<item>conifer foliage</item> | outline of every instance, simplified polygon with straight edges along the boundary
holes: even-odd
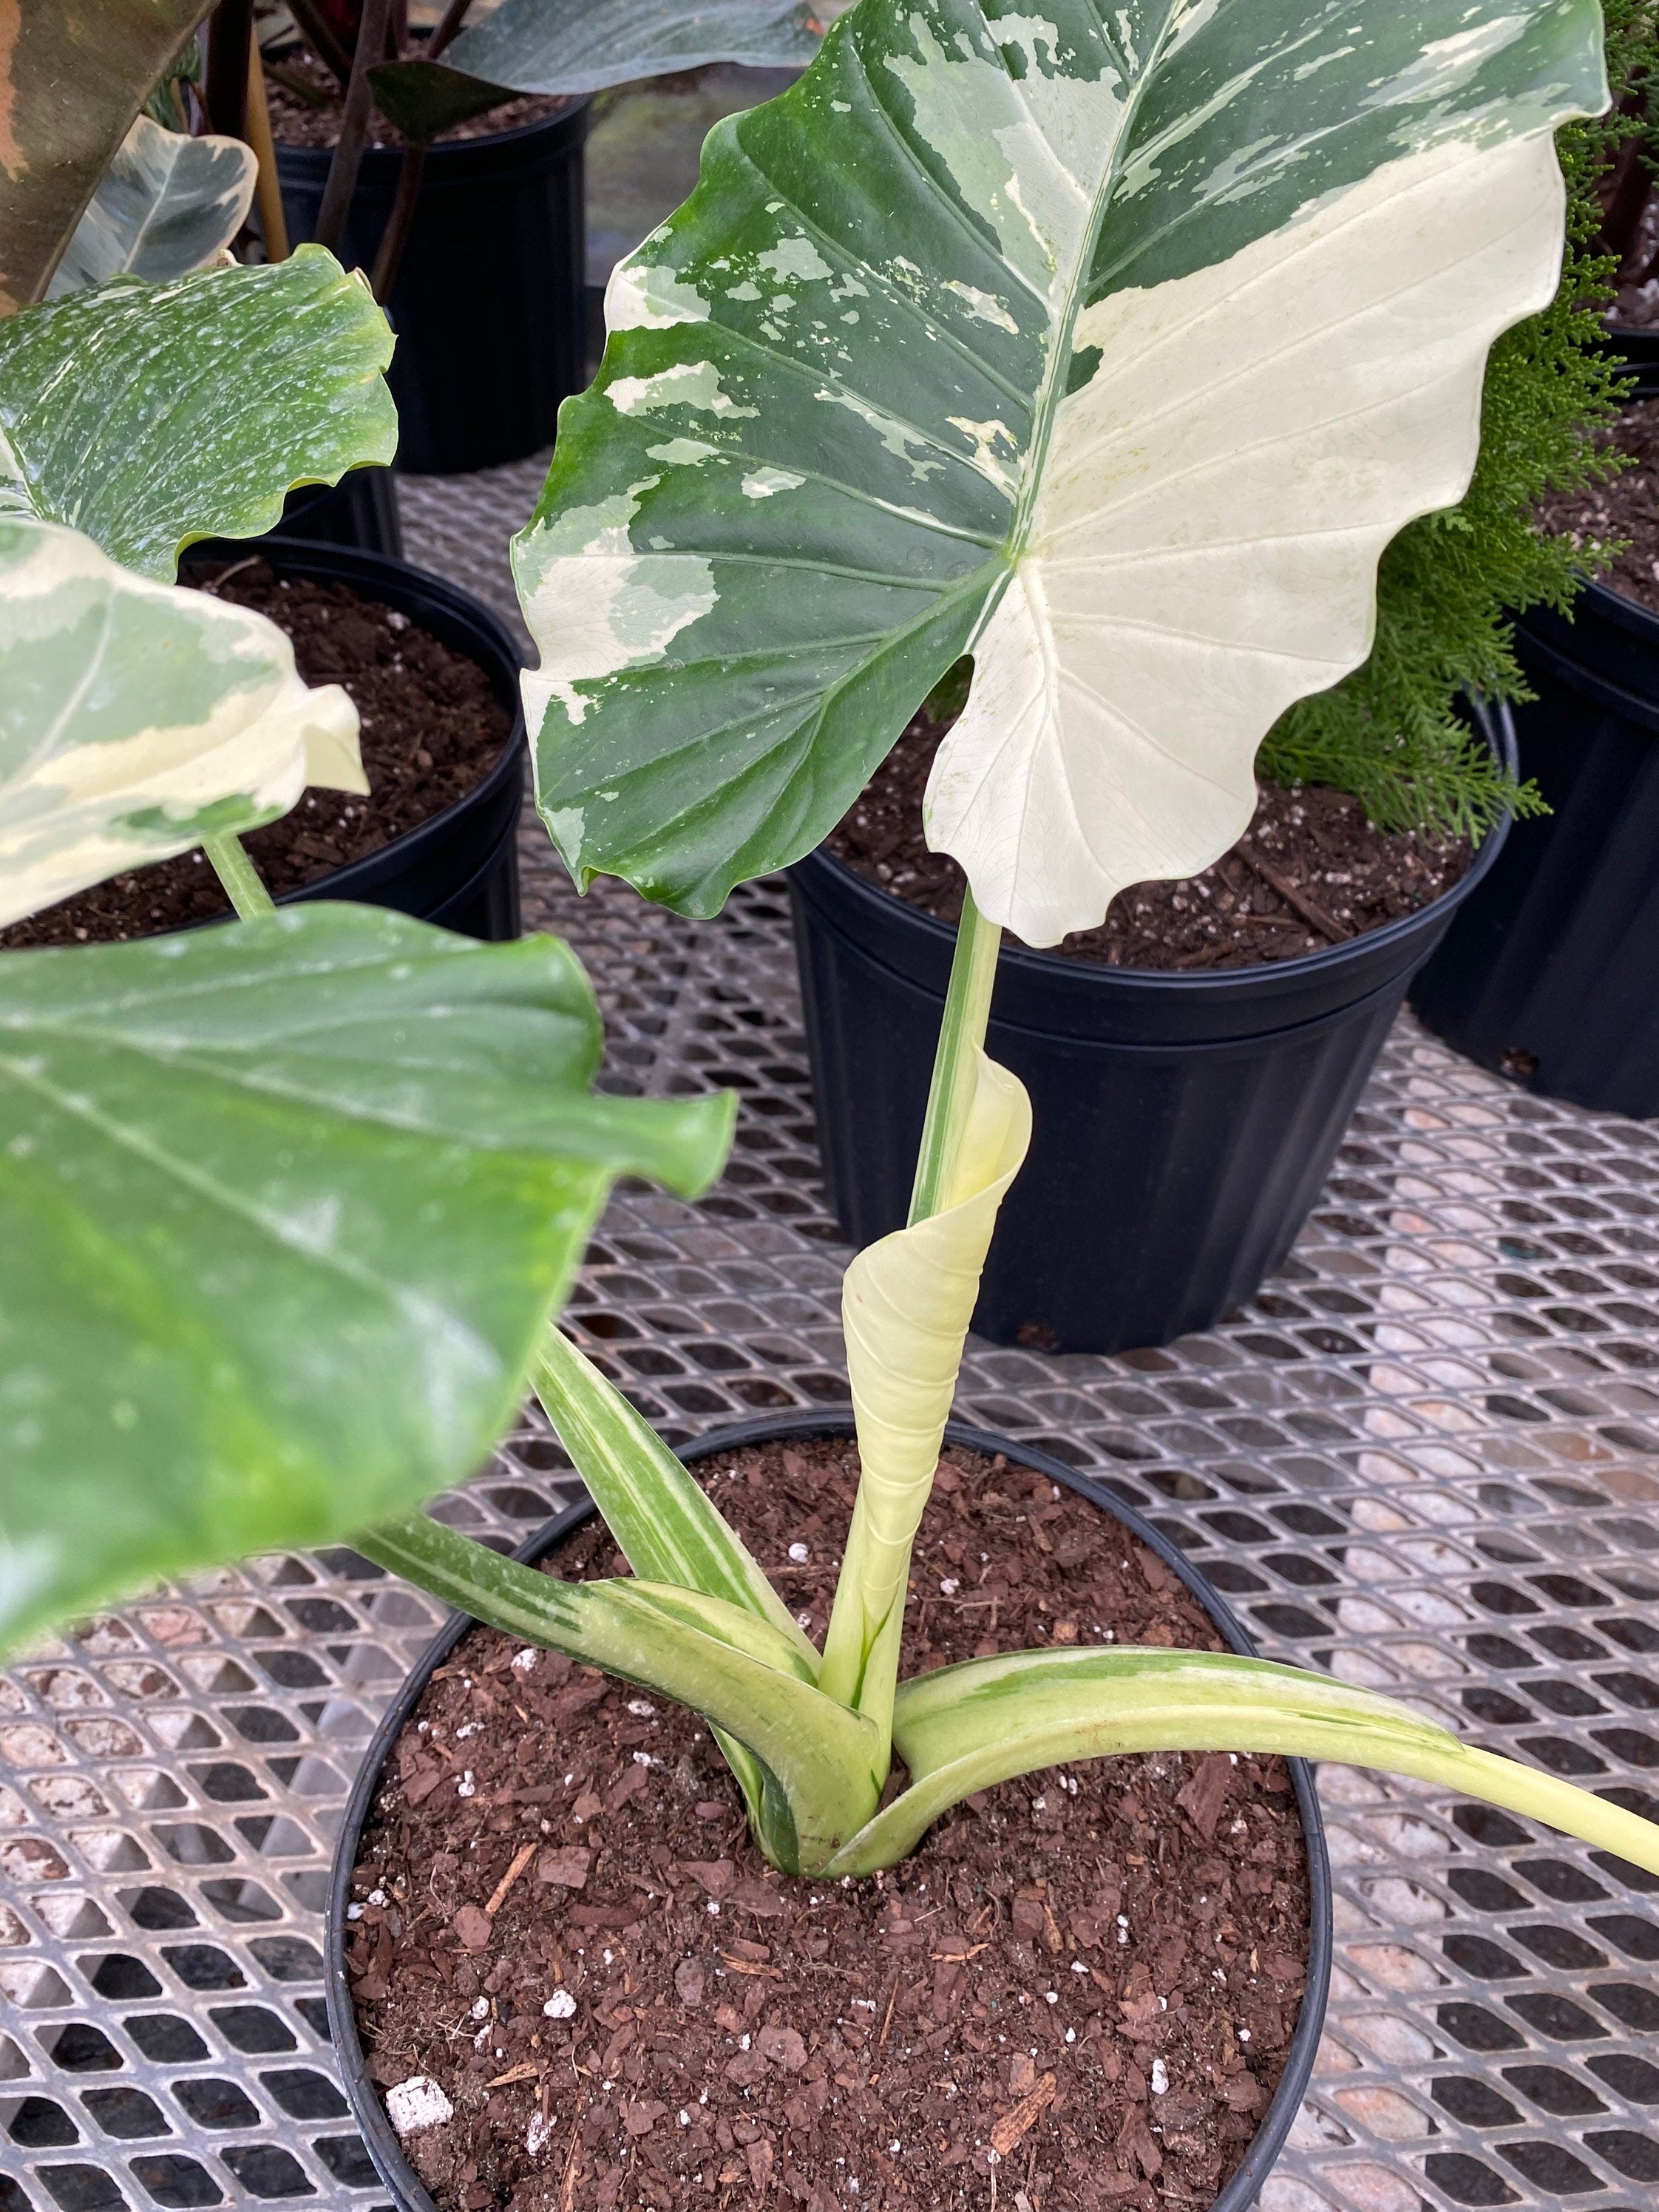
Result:
[[[1623,460],[1596,435],[1618,415],[1621,387],[1617,366],[1602,348],[1605,312],[1620,258],[1605,236],[1602,184],[1636,138],[1636,159],[1647,167],[1659,93],[1659,6],[1655,0],[1604,0],[1613,104],[1605,118],[1564,126],[1557,142],[1568,191],[1568,240],[1560,288],[1552,305],[1499,338],[1490,356],[1483,394],[1480,458],[1468,492],[1458,505],[1411,523],[1389,546],[1380,565],[1376,647],[1366,663],[1332,690],[1297,702],[1272,729],[1257,758],[1260,775],[1280,783],[1321,782],[1352,793],[1381,829],[1483,836],[1510,805],[1522,813],[1544,811],[1533,788],[1516,785],[1456,711],[1463,690],[1507,701],[1530,696],[1512,651],[1513,616],[1536,604],[1566,610],[1585,574],[1605,564],[1610,549],[1580,547],[1534,525],[1534,508],[1547,493],[1583,488],[1615,474]]]

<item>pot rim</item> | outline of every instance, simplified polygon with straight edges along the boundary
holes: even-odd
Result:
[[[278,572],[342,581],[387,605],[398,605],[379,586],[402,586],[410,598],[434,600],[481,630],[507,670],[522,671],[522,654],[501,617],[487,603],[447,580],[403,559],[358,547],[273,536],[251,540],[205,539],[187,547],[179,562],[183,569],[193,556],[216,561],[223,547],[234,560],[244,547]],[[337,899],[349,902],[364,879],[391,860],[395,864],[413,848],[416,840],[436,837],[459,814],[487,805],[508,782],[522,780],[528,743],[521,690],[515,677],[512,685],[512,725],[496,758],[476,783],[446,806],[365,854],[276,897],[277,907]]]
[[[474,1623],[465,1613],[453,1613],[420,1655],[390,1701],[362,1754],[341,1820],[331,1869],[324,1932],[325,2002],[331,2038],[350,2110],[380,2179],[401,2212],[440,2212],[405,2159],[367,2069],[345,1965],[345,1912],[361,1837],[392,1747],[434,1673]],[[1334,1931],[1332,1880],[1322,1819],[1309,1762],[1286,1759],[1303,1832],[1310,1886],[1310,1936],[1306,1986],[1279,2083],[1239,2165],[1209,2208],[1209,2212],[1249,2212],[1285,2145],[1311,2077],[1323,2025],[1332,1966]],[[990,1455],[1000,1453],[1073,1491],[1111,1516],[1153,1552],[1202,1605],[1231,1650],[1243,1656],[1257,1656],[1254,1641],[1231,1609],[1174,1543],[1101,1481],[1047,1452],[953,1420],[946,1425],[945,1442]],[[740,1421],[704,1432],[678,1449],[684,1465],[762,1442],[854,1434],[851,1413],[798,1410]],[[512,1558],[526,1564],[540,1557],[599,1511],[586,1496],[544,1522],[513,1550]]]
[[[570,103],[555,114],[503,131],[467,139],[438,140],[428,149],[428,163],[486,149],[510,148],[538,133],[550,133],[588,114],[594,95],[590,93],[565,95]],[[277,140],[274,142],[279,168],[286,158],[301,166],[331,163],[336,148],[304,145]],[[362,157],[364,164],[401,162],[404,146],[365,146]]]
[[[999,966],[1054,978],[1098,976],[1109,980],[1109,988],[1133,991],[1167,990],[1183,994],[1237,995],[1249,992],[1267,979],[1319,977],[1370,954],[1387,951],[1462,902],[1490,871],[1508,837],[1514,817],[1507,811],[1480,845],[1466,873],[1435,899],[1415,912],[1318,951],[1239,968],[1198,972],[1120,967],[1077,958],[1004,937]],[[822,843],[789,866],[789,874],[818,866],[833,875],[840,895],[854,898],[869,914],[904,915],[924,936],[932,936],[947,952],[957,939],[956,928],[872,884]],[[1516,774],[1518,754],[1509,702],[1470,700],[1474,719],[1511,775]]]

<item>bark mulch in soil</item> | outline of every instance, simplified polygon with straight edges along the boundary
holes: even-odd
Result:
[[[341,683],[358,708],[368,797],[310,787],[290,814],[245,836],[245,843],[270,891],[277,896],[366,855],[443,811],[481,781],[501,752],[514,720],[480,664],[441,642],[406,616],[340,583],[278,578],[263,557],[187,568],[181,579],[268,616],[291,636],[301,677],[312,684]],[[214,872],[199,850],[123,874],[0,931],[0,949],[125,940],[227,915],[232,910]]]
[[[451,2112],[403,2137],[406,2154],[444,2212],[601,2212],[771,2205],[940,2212],[998,2203],[1010,2212],[1203,2212],[1241,2160],[1281,2075],[1304,1991],[1310,1924],[1304,1843],[1284,1762],[1221,1754],[1110,1759],[1039,1773],[986,1791],[939,1821],[911,1861],[860,1884],[781,1879],[748,1841],[737,1793],[704,1729],[674,1706],[481,1628],[457,1645],[396,1745],[359,1854],[348,1963],[369,2068],[395,2120]],[[916,1670],[1001,1650],[1103,1641],[1216,1649],[1219,1639],[1173,1574],[1095,1508],[1017,1464],[948,1449],[915,1552],[909,1667]],[[707,1485],[817,1638],[823,1636],[857,1471],[853,1444],[834,1439],[756,1446],[712,1462]],[[624,1571],[597,1520],[561,1549],[552,1570],[573,1579]]]
[[[1597,581],[1659,615],[1659,399],[1650,399],[1626,408],[1611,428],[1607,442],[1634,458],[1634,465],[1608,482],[1587,490],[1556,495],[1539,506],[1539,519],[1551,532],[1569,534],[1577,544],[1626,539],[1627,546],[1607,568],[1597,571]]]
[[[1460,880],[1474,858],[1468,841],[1379,832],[1355,799],[1334,788],[1310,785],[1287,789],[1263,781],[1251,827],[1228,854],[1194,878],[1133,885],[1115,898],[1101,927],[1066,936],[1053,951],[1100,964],[1140,969],[1176,970],[1239,968],[1316,952],[1419,910]],[[924,708],[912,721],[859,799],[827,840],[829,848],[866,880],[952,926],[960,920],[964,878],[955,860],[927,848],[922,828],[922,799],[933,757],[951,722],[933,720]]]
[[[307,48],[300,46],[266,60],[267,94],[274,140],[281,146],[331,149],[338,142],[342,109],[341,88],[330,69]],[[574,100],[568,94],[527,94],[441,132],[434,143],[441,145],[493,137],[550,119],[570,109]],[[406,143],[401,133],[375,109],[371,107],[367,142],[369,146],[399,148]]]

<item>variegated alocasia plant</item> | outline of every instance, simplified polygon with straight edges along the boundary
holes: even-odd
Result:
[[[120,1088],[126,1054],[172,1050],[191,1089],[177,1119],[142,1131],[167,1173],[162,1212],[191,1194],[281,1243],[295,1264],[294,1311],[314,1318],[319,1261],[385,1325],[395,1389],[408,1297],[455,1296],[444,1347],[462,1377],[484,1285],[383,1216],[389,1186],[371,1152],[366,1187],[331,1176],[342,1117],[452,1140],[463,1092],[469,1137],[513,1161],[555,1154],[564,1178],[535,1296],[511,1281],[460,1434],[525,1364],[635,1576],[570,1584],[524,1569],[420,1514],[385,1517],[420,1453],[406,1425],[356,1485],[339,1475],[340,1422],[296,1423],[295,1382],[250,1338],[257,1387],[159,1389],[125,1282],[94,1429],[191,1422],[184,1462],[218,1514],[197,1559],[232,1534],[222,1501],[250,1464],[261,1540],[295,1541],[285,1469],[311,1443],[313,1523],[355,1504],[360,1548],[483,1619],[692,1705],[726,1750],[763,1849],[787,1871],[863,1875],[901,1858],[941,1811],[985,1784],[1052,1762],[1133,1749],[1241,1749],[1349,1759],[1490,1797],[1659,1871],[1659,1828],[1551,1777],[1474,1750],[1397,1705],[1315,1676],[1225,1656],[1118,1650],[1021,1652],[899,1680],[908,1550],[931,1482],[985,1248],[1030,1133],[1025,1094],[981,1049],[1001,923],[1041,941],[1100,911],[1119,882],[1204,865],[1241,826],[1253,746],[1285,701],[1332,678],[1364,651],[1376,553],[1407,516],[1455,495],[1474,457],[1481,361],[1492,335],[1547,297],[1562,240],[1551,126],[1603,97],[1591,0],[1136,0],[1113,10],[1067,0],[1039,19],[974,0],[861,0],[795,92],[714,135],[697,196],[617,276],[605,371],[567,428],[519,569],[544,663],[530,682],[543,811],[578,873],[611,869],[693,912],[821,836],[946,665],[971,650],[976,689],[933,795],[933,825],[971,877],[908,1226],[854,1262],[843,1301],[864,1476],[825,1650],[814,1649],[736,1534],[634,1409],[555,1331],[532,1344],[609,1172],[634,1164],[694,1188],[724,1134],[721,1103],[571,1100],[569,1034],[544,1030],[544,1064],[446,993],[438,944],[386,943],[394,965],[319,1007],[308,994],[338,975],[328,934],[290,969],[292,1030],[212,988],[307,924],[272,916],[191,947],[114,947],[88,960],[82,1006],[49,966],[0,967],[0,1203],[59,1205],[91,1074]],[[197,1095],[229,1081],[247,1111],[299,1114],[305,1177],[228,1142],[204,1164]],[[64,1603],[61,1563],[15,1541],[1,1582],[34,1622]],[[193,1027],[147,997],[167,963],[200,966]],[[417,1053],[393,984],[447,1014],[442,1056]],[[45,1480],[27,1492],[38,1536],[60,1525]],[[458,1204],[446,1230],[469,1263],[475,1222]],[[363,1188],[375,1257],[354,1275]],[[540,976],[524,1011],[572,1014]],[[250,914],[262,895],[227,855],[227,878]],[[909,1784],[881,1804],[895,1753]]]

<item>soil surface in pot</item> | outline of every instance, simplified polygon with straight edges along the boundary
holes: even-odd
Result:
[[[1310,1919],[1304,1843],[1285,1763],[1221,1754],[1099,1760],[993,1788],[942,1819],[912,1859],[878,1880],[846,1885],[781,1879],[749,1843],[736,1790],[702,1724],[664,1702],[480,1628],[454,1649],[396,1745],[360,1850],[348,1964],[371,2074],[385,2092],[425,2076],[453,2104],[453,2118],[404,2138],[405,2153],[444,2212],[586,2212],[772,2203],[985,2212],[995,2166],[1000,2203],[1057,2212],[1208,2208],[1256,2130],[1282,2071],[1304,1990]],[[909,1669],[1023,1647],[1109,1641],[1216,1650],[1220,1639],[1173,1574],[1097,1508],[1014,1463],[950,1449],[915,1549]],[[705,1464],[706,1484],[817,1638],[823,1634],[858,1467],[848,1440],[762,1444]],[[552,1570],[573,1579],[625,1571],[597,1519],[560,1549]]]
[[[1437,840],[1376,830],[1352,796],[1320,785],[1286,789],[1263,782],[1251,828],[1229,854],[1195,878],[1133,885],[1115,897],[1100,928],[1073,933],[1051,951],[1100,964],[1141,969],[1190,970],[1243,967],[1314,953],[1418,911],[1458,882],[1474,859],[1467,839]],[[964,878],[954,860],[927,848],[922,830],[922,799],[934,754],[950,724],[923,709],[912,721],[857,802],[826,842],[830,849],[866,879],[939,920],[954,925],[960,918]]]
[[[340,83],[325,64],[307,47],[298,46],[266,60],[267,94],[273,137],[278,146],[331,149],[338,143],[343,101]],[[531,94],[519,97],[441,133],[434,143],[441,145],[490,137],[547,120],[568,111],[575,102],[568,94]],[[374,108],[371,108],[367,142],[372,147],[401,148],[406,143],[401,133]],[[418,58],[421,40],[412,42],[411,53]]]
[[[181,579],[270,617],[293,639],[298,672],[310,684],[341,683],[360,710],[362,757],[372,787],[369,796],[308,788],[290,814],[246,836],[244,842],[270,891],[278,896],[369,854],[442,811],[483,781],[512,730],[513,719],[480,664],[440,641],[405,615],[337,582],[279,578],[265,560],[256,557],[185,568]],[[0,931],[0,949],[126,940],[226,915],[232,909],[212,870],[199,850],[123,874]]]
[[[1634,464],[1608,482],[1585,490],[1556,495],[1538,507],[1539,519],[1549,530],[1570,535],[1580,544],[1611,540],[1629,541],[1610,565],[1596,573],[1596,581],[1659,615],[1659,399],[1649,399],[1624,410],[1607,434],[1606,443],[1632,457]]]

